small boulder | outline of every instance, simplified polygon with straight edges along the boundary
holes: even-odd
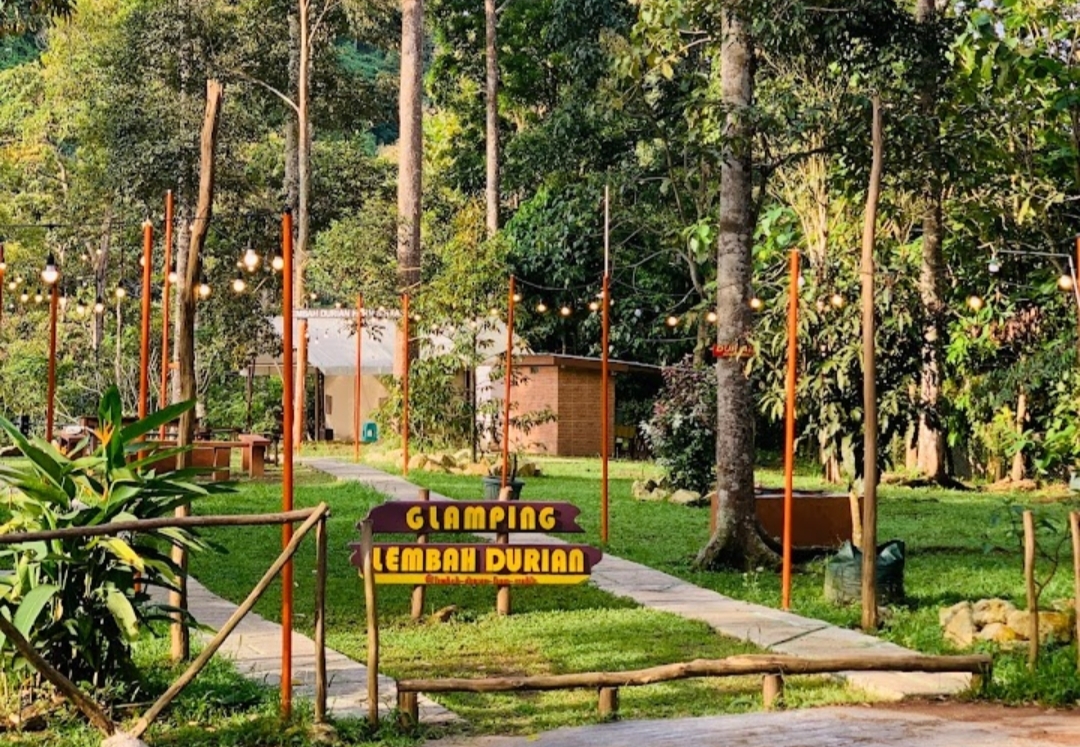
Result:
[[[437,453],[428,456],[428,460],[449,469],[457,466],[457,463],[453,457],[444,453]]]
[[[697,506],[704,505],[702,502],[702,496],[699,492],[684,489],[680,489],[673,492],[668,499],[673,504],[688,506]]]
[[[968,601],[963,601],[946,608],[942,608],[939,612],[939,623],[942,627],[946,626],[951,619],[962,610],[972,611],[972,604]]]
[[[946,621],[943,632],[945,640],[960,648],[968,648],[974,643],[976,631],[971,604],[966,602],[965,605],[956,610]]]
[[[487,476],[489,468],[482,464],[476,463],[478,464],[466,464],[461,470],[462,474],[474,476]]]
[[[428,456],[421,454],[415,454],[408,460],[408,468],[411,470],[415,470],[422,469],[428,461]]]
[[[973,604],[973,618],[976,626],[981,627],[994,623],[1006,624],[1009,613],[1016,611],[1016,608],[1011,602],[997,598],[979,600]]]
[[[1016,633],[1002,622],[991,622],[981,629],[976,637],[979,640],[992,642],[1000,644],[1007,644],[1018,640]]]
[[[1074,631],[1075,620],[1073,616],[1067,613],[1047,610],[1040,610],[1038,616],[1038,631],[1040,643],[1066,643],[1072,640]],[[1006,623],[1007,627],[1015,633],[1019,639],[1029,640],[1030,613],[1025,610],[1018,610],[1010,614]]]
[[[472,463],[472,453],[471,449],[461,449],[453,454],[453,458],[460,467]]]
[[[102,747],[149,747],[146,743],[124,732],[118,732],[100,742]]]
[[[650,480],[646,481],[636,480],[632,483],[631,492],[633,498],[640,500],[647,500],[651,498],[651,494],[656,486],[654,482]]]
[[[423,465],[420,469],[425,472],[430,472],[448,474],[451,470],[441,463],[429,459],[425,461]]]

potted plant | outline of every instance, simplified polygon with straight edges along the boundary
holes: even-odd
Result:
[[[498,463],[489,468],[488,475],[482,478],[485,500],[498,500],[502,485],[502,464]],[[512,456],[511,469],[507,484],[511,489],[512,500],[520,500],[521,492],[524,485],[524,481],[517,479],[518,463],[518,458],[516,454]]]

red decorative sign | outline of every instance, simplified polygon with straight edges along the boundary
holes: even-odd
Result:
[[[434,501],[389,501],[371,509],[366,520],[372,522],[375,533],[473,533],[484,532],[507,533],[513,532],[580,533],[584,530],[574,522],[581,511],[571,503],[540,501],[462,501],[438,500]]]

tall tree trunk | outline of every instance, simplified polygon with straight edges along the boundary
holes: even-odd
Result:
[[[923,190],[924,203],[922,256],[920,276],[920,294],[926,321],[924,325],[918,432],[918,470],[929,477],[940,482],[946,475],[946,445],[940,409],[940,396],[943,354],[945,265],[943,255],[942,185],[940,171],[940,131],[937,113],[938,103],[937,73],[940,67],[936,0],[918,0],[916,7],[916,21],[922,27],[923,49],[918,98],[925,134],[926,173]]]
[[[500,188],[499,135],[498,126],[498,98],[499,76],[497,52],[497,16],[495,0],[485,0],[486,41],[485,43],[486,57],[486,224],[488,237],[494,236],[499,228]]]
[[[307,306],[304,277],[307,263],[310,231],[310,205],[312,128],[309,115],[311,71],[310,0],[298,0],[299,48],[297,86],[297,179],[298,193],[297,236],[294,253],[294,299],[299,307]],[[300,322],[300,343],[297,349],[294,394],[294,444],[298,447],[302,443],[305,430],[307,362],[308,348],[306,342],[307,320]]]
[[[718,359],[716,366],[718,389],[717,430],[717,526],[707,545],[699,552],[696,563],[705,568],[728,566],[743,568],[756,566],[764,557],[771,556],[759,537],[755,509],[754,474],[754,433],[751,394],[739,351],[746,346],[750,325],[749,297],[752,238],[752,204],[751,143],[754,130],[750,113],[753,90],[752,53],[743,19],[730,6],[724,11],[721,56],[721,97],[726,114],[724,137],[725,148],[721,168],[717,278],[717,341],[720,347],[732,353]]]
[[[1018,482],[1024,479],[1026,474],[1026,467],[1023,449],[1019,449],[1013,456],[1010,473],[1010,479],[1014,482]],[[1016,414],[1016,427],[1017,437],[1022,436],[1025,423],[1027,419],[1027,401],[1026,394],[1022,389],[1018,395]]]
[[[102,228],[102,235],[97,253],[93,263],[95,274],[95,305],[99,298],[104,303],[109,303],[108,292],[106,285],[108,261],[111,246],[112,224],[112,208],[111,203],[106,211],[106,215]],[[93,315],[92,336],[92,346],[96,353],[99,349],[104,336],[104,323],[105,315],[103,310],[100,314],[96,313]]]
[[[185,251],[177,253],[186,255],[185,272],[177,290],[179,331],[176,341],[179,364],[177,379],[180,383],[180,401],[196,400],[197,388],[195,365],[195,327],[196,305],[195,290],[200,264],[200,258],[212,216],[213,206],[216,148],[223,88],[217,80],[208,80],[206,84],[206,106],[200,139],[200,170],[197,208],[190,229],[190,237]],[[173,559],[182,569],[179,581],[179,593],[170,593],[170,603],[182,609],[186,604],[186,572],[187,556],[182,548],[173,547]],[[180,417],[177,442],[181,446],[189,445],[194,441],[195,409],[189,409]],[[173,624],[172,647],[173,658],[188,658],[189,644],[186,626]],[[178,467],[189,467],[190,452],[178,454]],[[190,508],[184,506],[177,509],[178,515],[185,515]]]
[[[881,104],[879,95],[875,94],[873,100],[872,148],[873,156],[865,210],[862,242],[861,275],[863,356],[864,464],[863,472],[864,490],[862,509],[862,629],[873,630],[878,626],[876,583],[877,539],[877,443],[878,429],[876,383],[876,363],[874,301],[874,249],[876,237],[876,223],[882,171],[883,149]]]
[[[423,57],[423,0],[402,0],[402,24],[399,107],[398,238],[397,257],[399,287],[404,292],[413,292],[420,281],[421,250],[420,233],[422,174],[422,79]],[[406,358],[416,358],[417,348],[403,338],[399,343],[399,350],[394,363],[395,373],[401,375]]]
[[[192,228],[192,209],[189,202],[189,192],[180,188],[177,192],[179,196],[177,213],[176,248],[175,254],[176,262],[177,281],[173,288],[172,300],[173,306],[173,339],[177,342],[182,334],[183,324],[180,313],[181,299],[194,293],[194,286],[187,286],[188,251],[186,249],[190,243]],[[177,372],[172,377],[172,402],[182,401],[182,392],[180,378]],[[181,357],[178,344],[174,342],[171,351],[175,372],[179,371]]]

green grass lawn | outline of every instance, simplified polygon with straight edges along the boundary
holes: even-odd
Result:
[[[705,625],[640,607],[587,585],[514,589],[512,616],[504,618],[494,615],[494,589],[477,587],[429,588],[427,612],[453,604],[459,609],[448,623],[409,620],[410,587],[379,586],[383,672],[398,677],[552,673],[636,668],[702,657],[711,658],[753,651],[752,647],[718,635]],[[302,468],[295,496],[298,508],[326,501],[334,511],[328,527],[330,547],[328,586],[328,645],[362,662],[366,657],[365,612],[361,581],[349,561],[349,543],[359,540],[354,524],[384,497],[357,483],[335,482]],[[597,721],[595,692],[569,691],[500,695],[445,694],[439,700],[468,721],[468,728],[479,733],[528,733],[553,727]],[[718,678],[623,689],[620,710],[625,718],[637,718],[734,712],[760,708],[760,684],[757,678]],[[203,534],[228,552],[196,554],[190,563],[193,574],[215,592],[235,601],[243,599],[280,548],[280,529],[268,528],[221,528]],[[241,484],[238,493],[205,499],[197,508],[198,514],[272,511],[280,505],[280,485],[269,480]],[[825,678],[796,678],[786,689],[787,702],[796,706],[866,700]],[[295,560],[297,627],[311,632],[314,586],[314,546],[305,542]],[[269,619],[279,619],[280,586],[272,587],[255,610]]]

